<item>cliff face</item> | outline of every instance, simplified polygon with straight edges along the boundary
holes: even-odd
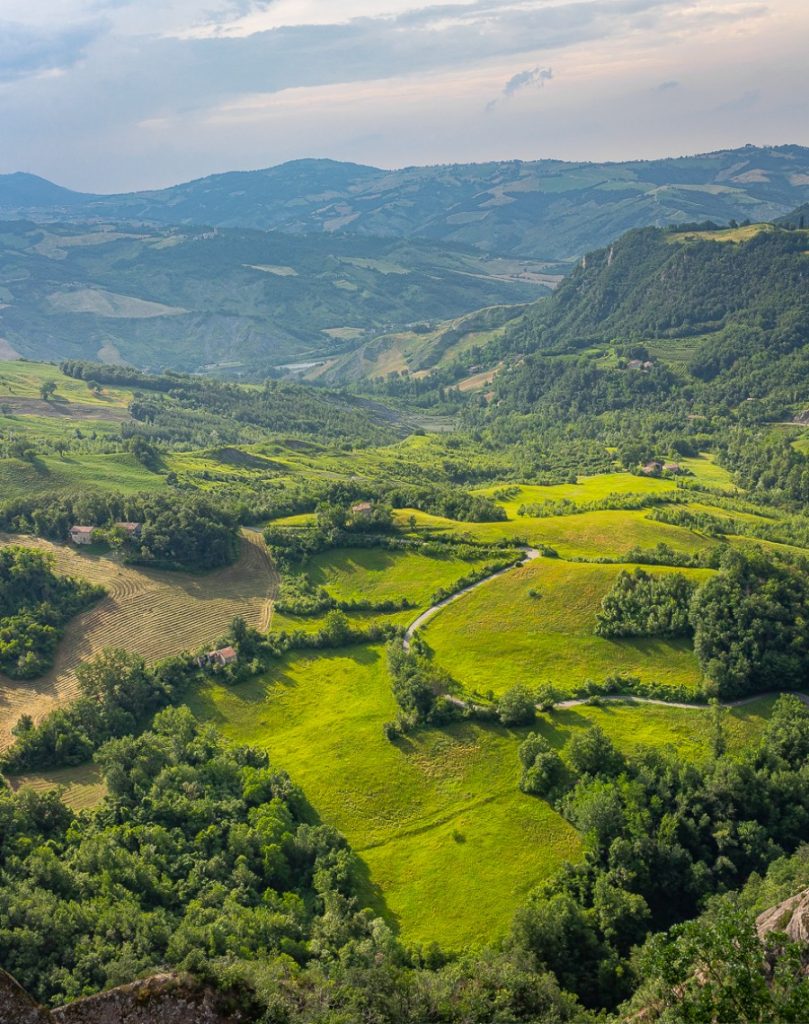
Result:
[[[10,975],[0,968],[0,1024],[49,1024],[50,1020],[48,1012],[38,1007],[34,1002]]]
[[[762,941],[768,933],[775,931],[786,933],[789,939],[794,942],[809,942],[809,889],[805,890],[762,913],[757,919],[756,924],[759,937]]]
[[[0,1024],[245,1024],[246,1018],[241,1014],[227,1011],[220,995],[190,978],[174,974],[161,974],[78,1000],[65,1006],[50,1010],[37,1006],[11,976],[0,970]]]

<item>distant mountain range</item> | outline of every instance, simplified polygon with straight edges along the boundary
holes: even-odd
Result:
[[[574,163],[555,160],[515,161],[408,168],[392,171],[328,160],[300,160],[264,170],[218,174],[162,190],[115,195],[95,195],[73,192],[34,176],[20,173],[0,176],[0,216],[47,221],[100,221],[162,225],[203,225],[277,230],[293,234],[347,234],[395,239],[421,238],[443,243],[469,245],[493,255],[526,257],[549,261],[568,261],[609,242],[630,228],[712,220],[717,222],[773,220],[809,201],[809,148],[787,145],[768,148],[750,146],[691,157],[615,163]]]

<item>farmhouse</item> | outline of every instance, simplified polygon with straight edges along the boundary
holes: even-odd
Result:
[[[659,475],[663,468],[662,464],[657,461],[651,461],[643,466],[641,470],[645,475]]]
[[[88,545],[93,543],[93,540],[95,528],[93,526],[75,525],[70,528],[70,538],[72,542],[78,545]]]
[[[370,515],[373,510],[372,502],[364,501],[351,506],[351,513],[356,516],[362,516],[366,517]]]
[[[198,663],[200,667],[204,667],[213,665],[218,666],[226,666],[234,663],[239,659],[236,650],[231,646],[227,646],[220,649],[209,652],[198,659]]]
[[[140,538],[142,530],[142,524],[138,522],[115,522],[115,527],[122,531],[131,539],[136,539]]]
[[[652,361],[648,360],[632,359],[627,364],[628,369],[647,371],[651,369],[653,365]]]
[[[674,474],[680,474],[683,472],[682,468],[679,463],[673,462],[666,462],[662,467],[664,471]]]

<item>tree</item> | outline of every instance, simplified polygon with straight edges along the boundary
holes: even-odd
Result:
[[[52,381],[44,381],[40,386],[39,391],[42,399],[46,401],[50,400],[55,393],[57,389],[56,383]]]
[[[694,631],[694,648],[703,670],[715,685],[719,696],[734,697],[772,688],[782,689],[801,686],[809,669],[809,635],[805,627],[809,614],[809,588],[803,574],[791,568],[772,563],[761,553],[754,551],[741,552],[730,550],[723,557],[722,571],[701,586],[692,600],[690,616]]]
[[[796,695],[782,694],[776,702],[767,726],[766,737],[768,748],[793,768],[798,769],[809,760],[809,707]]]
[[[632,1019],[637,1016],[631,1009],[654,1008],[651,1017],[645,1012],[647,1019],[686,1024],[732,1021],[736,1024],[759,1024],[763,1022],[797,1022],[809,1019],[809,985],[803,973],[800,953],[796,946],[783,945],[774,971],[757,936],[752,916],[739,898],[735,894],[713,900],[708,911],[699,918],[650,939],[634,961],[643,985],[621,1019]]]
[[[519,748],[519,756],[523,766],[519,787],[523,792],[542,797],[548,797],[558,789],[565,776],[565,768],[564,763],[558,754],[542,736],[531,732]]]
[[[350,639],[352,635],[351,625],[345,613],[334,608],[326,615],[321,635],[328,645],[337,647],[345,645]]]
[[[497,703],[496,710],[501,723],[506,726],[527,725],[535,721],[536,715],[535,698],[532,692],[523,686],[517,685],[507,690],[501,697]]]
[[[584,775],[610,777],[618,775],[625,767],[624,758],[599,726],[596,725],[571,737],[566,748],[569,761],[577,773]]]

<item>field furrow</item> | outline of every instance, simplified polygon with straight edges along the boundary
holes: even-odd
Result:
[[[112,557],[87,553],[32,537],[0,536],[0,542],[39,548],[53,553],[57,571],[93,580],[107,588],[107,595],[96,605],[70,622],[66,629],[51,671],[36,681],[14,681],[0,674],[0,750],[11,743],[11,729],[21,714],[28,714],[38,721],[57,704],[77,696],[76,667],[106,647],[122,647],[139,653],[150,661],[212,643],[226,630],[233,616],[240,615],[256,628],[267,629],[278,579],[260,532],[244,531],[240,558],[234,565],[203,575],[152,570],[122,565]]]

